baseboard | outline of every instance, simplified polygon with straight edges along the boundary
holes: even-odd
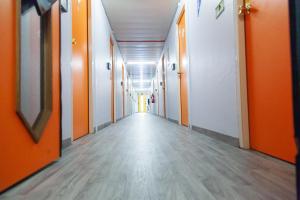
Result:
[[[119,118],[115,121],[118,122],[126,118],[131,116],[131,114],[127,114],[129,115],[125,115],[124,117],[122,117]]]
[[[122,117],[117,119],[116,118],[116,122],[118,122],[122,120],[124,118]]]
[[[224,134],[213,131],[203,128],[195,126],[192,126],[192,130],[193,130],[200,133],[212,138],[216,139],[223,142],[236,147],[240,147],[239,144],[239,140],[240,139],[225,135]]]
[[[118,122],[128,117],[128,115],[126,115],[126,116],[118,118],[116,121],[117,122]]]
[[[99,131],[111,125],[113,123],[109,122],[107,122],[101,125],[97,126],[97,131]]]
[[[72,144],[72,142],[71,138],[68,138],[62,141],[62,149],[64,149],[68,147]]]
[[[167,118],[167,120],[173,123],[178,124],[179,124],[178,120],[170,119],[172,118]]]

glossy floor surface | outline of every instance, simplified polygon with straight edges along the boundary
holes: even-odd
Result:
[[[294,166],[258,153],[242,150],[231,146],[149,114],[135,114],[95,134],[81,139],[65,150],[61,159],[57,162],[28,180],[2,195],[0,199],[26,200],[55,199],[76,199],[81,200],[88,199],[111,200],[169,200],[183,199],[190,200],[199,199],[203,200],[218,199],[225,199],[232,200],[237,199],[262,200],[281,199],[285,200],[296,199],[295,188],[295,178]]]

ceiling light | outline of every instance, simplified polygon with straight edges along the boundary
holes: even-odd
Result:
[[[157,63],[153,61],[128,61],[127,64],[130,65],[154,65]]]
[[[136,92],[145,91],[151,91],[151,88],[134,88],[134,89]]]
[[[134,80],[131,82],[136,83],[150,83],[153,81],[151,80]]]

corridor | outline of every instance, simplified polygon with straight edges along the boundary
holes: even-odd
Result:
[[[196,200],[300,200],[300,10],[300,0],[0,0],[0,200],[174,200],[179,199]]]
[[[12,199],[10,200],[55,199],[67,200],[72,199],[80,200],[84,199],[119,200],[178,200],[192,200],[196,199],[203,200],[217,199],[224,200],[244,199],[251,200],[291,200],[296,198],[294,174],[294,165],[278,160],[259,153],[239,149],[188,129],[151,114],[135,114],[123,120],[92,135],[87,136],[77,141],[71,146],[64,150],[62,158],[38,174],[1,196],[1,200]]]

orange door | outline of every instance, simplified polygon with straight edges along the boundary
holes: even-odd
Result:
[[[165,58],[163,55],[162,60],[162,84],[163,100],[163,117],[166,118],[166,86],[165,88],[166,84],[165,71]]]
[[[114,100],[114,72],[115,68],[114,64],[115,66],[114,59],[114,46],[113,41],[110,37],[110,54],[112,67],[111,65],[111,76],[110,74],[111,80],[111,120],[113,124],[115,122],[115,118],[114,114],[115,116]]]
[[[17,3],[22,1],[0,0],[0,18],[6,20],[0,20],[0,34],[1,32],[0,42],[1,46],[0,51],[1,64],[0,65],[0,125],[1,129],[0,150],[0,193],[25,178],[31,175],[59,158],[60,154],[60,80],[59,37],[59,2],[55,3],[52,8],[52,97],[52,112],[38,144],[34,142],[25,126],[16,113],[17,99],[17,67],[16,40],[17,36],[16,29]]]
[[[250,134],[250,143],[252,148],[262,152],[293,163],[296,151],[293,136],[292,91],[290,48],[288,0],[252,0],[253,9],[250,15],[246,15],[246,39],[248,86],[249,110]]]
[[[125,82],[124,78],[125,74],[124,64],[122,64],[122,113],[124,118],[125,116],[125,90],[124,92],[125,85],[123,84],[125,84],[124,80]]]
[[[179,44],[179,60],[180,64],[179,68],[180,78],[180,89],[181,109],[181,121],[182,125],[187,126],[189,125],[188,110],[188,101],[187,82],[187,68],[186,63],[187,65],[186,58],[187,60],[186,41],[185,11],[183,11],[182,15],[179,20],[178,23]]]
[[[89,96],[88,73],[88,41],[87,6],[87,0],[80,0],[82,1],[72,0],[72,23],[73,45],[72,70],[73,76],[73,139],[77,139],[89,133],[88,125],[89,115],[89,107],[88,100]]]

